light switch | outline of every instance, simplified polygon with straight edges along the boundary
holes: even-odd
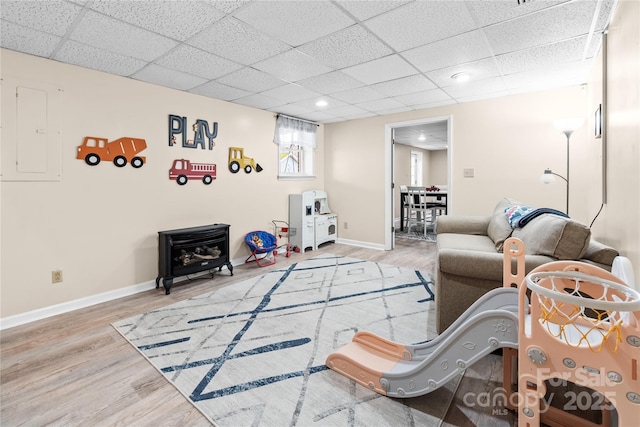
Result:
[[[474,168],[464,168],[463,171],[463,176],[466,178],[473,178],[474,176]]]

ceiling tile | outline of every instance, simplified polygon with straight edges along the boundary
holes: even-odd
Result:
[[[335,121],[339,118],[327,113],[317,111],[315,112],[305,114],[304,119],[320,123],[330,122],[331,121]]]
[[[2,47],[13,50],[43,57],[49,57],[61,40],[61,37],[56,36],[31,29],[5,21],[0,21],[0,40]]]
[[[305,114],[313,112],[313,110],[306,108],[295,103],[285,105],[272,108],[268,109],[279,113],[296,117],[300,117]]]
[[[618,0],[601,0],[601,7],[598,11],[598,16],[595,28],[595,32],[600,32],[604,31],[607,27],[609,23],[612,16],[612,12],[614,6]]]
[[[209,79],[214,79],[242,68],[242,66],[234,62],[224,59],[212,54],[187,45],[180,45],[165,56],[155,62],[165,67],[171,68]]]
[[[385,81],[392,80],[416,74],[417,70],[398,55],[389,55],[389,56],[351,67],[341,70],[345,73],[369,85]]]
[[[566,62],[571,62],[581,60],[585,49],[585,44],[587,40],[587,36],[583,36],[558,43],[549,44],[496,56],[496,60],[503,74],[510,74],[525,71],[530,68],[533,63],[536,68],[545,68],[551,65]]]
[[[376,116],[376,113],[372,112],[366,112],[366,113],[351,115],[347,115],[343,116],[343,119],[348,120],[352,120]]]
[[[81,10],[80,6],[66,2],[53,0],[49,1],[10,1],[2,0],[0,8],[0,15],[3,20],[17,24],[37,31],[59,36],[63,36],[67,31]]]
[[[112,74],[124,76],[129,76],[144,67],[147,63],[141,60],[85,45],[71,40],[67,40],[54,55],[53,59],[64,62]]]
[[[144,0],[128,1],[98,0],[91,3],[89,7],[104,14],[180,41],[186,40],[225,16],[223,12],[204,3],[189,1]]]
[[[211,81],[191,89],[190,92],[205,96],[228,101],[243,97],[250,95],[250,92],[239,89],[222,84],[215,81]]]
[[[451,76],[460,72],[465,72],[470,74],[471,81],[478,81],[493,77],[500,76],[500,71],[492,58],[482,60],[437,70],[426,73],[427,77],[440,87],[445,87],[462,84],[452,79]]]
[[[434,89],[430,90],[414,93],[398,96],[393,97],[403,104],[406,105],[412,106],[447,100],[451,99],[451,97],[441,89]]]
[[[282,100],[282,104],[299,101],[311,98],[317,98],[321,95],[318,93],[302,87],[296,84],[289,84],[262,92],[263,95]]]
[[[431,81],[421,74],[417,74],[415,75],[372,85],[371,87],[389,96],[403,95],[418,91],[422,91],[432,89],[436,87]]]
[[[479,95],[463,96],[457,98],[458,102],[464,103],[469,102],[473,102],[482,100],[499,98],[501,97],[508,96],[512,93],[506,90],[502,90],[504,91],[500,91],[478,94]]]
[[[492,26],[484,29],[486,35],[496,55],[555,42],[565,39],[584,35],[589,32],[596,2],[590,1],[570,2],[526,16]]]
[[[404,51],[428,43],[440,40],[475,29],[474,23],[463,1],[416,1],[366,21],[365,25],[373,31],[383,40],[398,51]]]
[[[415,0],[411,1],[293,0],[155,0],[41,0],[21,1],[1,0],[0,46],[118,75],[128,76],[202,95],[263,109],[286,109],[296,116],[315,113],[324,123],[494,97],[585,83],[601,46],[601,33],[608,23],[617,0],[528,0],[519,6],[516,0]],[[449,76],[462,70],[472,73],[472,79],[462,87]],[[327,107],[315,107],[318,97],[329,101]],[[376,112],[364,110],[361,103]]]
[[[234,18],[228,18],[217,22],[186,42],[191,45],[225,58],[245,65],[249,65],[285,51],[291,49],[288,45],[267,36]]]
[[[254,94],[248,96],[237,99],[233,102],[240,104],[260,109],[270,109],[284,104],[281,100],[260,94]]]
[[[149,61],[154,60],[177,45],[177,42],[156,34],[94,12],[88,11],[82,20],[70,35],[70,39],[116,53]]]
[[[369,101],[382,98],[386,96],[380,92],[370,88],[371,87],[361,87],[337,93],[332,94],[332,97],[336,98],[342,101],[353,104]]]
[[[444,89],[452,98],[457,99],[464,97],[469,97],[474,96],[491,94],[497,92],[505,92],[507,88],[501,76],[482,80],[468,81],[464,83],[451,86]]]
[[[437,101],[435,102],[412,106],[413,109],[416,110],[427,109],[434,108],[442,106],[456,104],[457,102],[456,100],[450,99],[446,99],[448,100]]]
[[[333,114],[331,111],[336,108],[344,107],[347,104],[337,99],[324,95],[326,96],[317,96],[305,99],[295,102],[295,104],[303,107],[311,111],[325,111]],[[316,102],[321,99],[327,102],[327,105],[323,107],[316,106]]]
[[[344,105],[342,106],[328,109],[327,112],[337,117],[348,117],[361,114],[367,114],[370,112],[354,105]]]
[[[223,84],[241,89],[246,91],[255,92],[262,92],[288,83],[276,78],[268,74],[250,67],[246,67],[217,79],[217,81]]]
[[[296,82],[303,79],[333,71],[333,69],[322,64],[313,58],[295,49],[292,49],[286,52],[253,64],[253,67],[266,72],[276,77],[292,82]]]
[[[299,85],[323,94],[329,94],[363,86],[363,83],[339,71],[332,72],[304,79],[297,82]]]
[[[389,98],[385,98],[356,104],[357,106],[366,110],[374,112],[384,111],[387,110],[406,107],[407,106],[396,100]]]
[[[251,2],[253,0],[206,0],[206,3],[227,14],[231,14],[239,8]]]
[[[136,79],[180,90],[188,90],[207,81],[203,78],[191,75],[178,71],[168,69],[151,63],[150,65],[131,76]]]
[[[254,2],[233,15],[247,24],[276,38],[292,46],[298,46],[351,25],[355,22],[330,2],[312,1],[277,1],[273,0],[265,2]]]
[[[399,1],[401,0],[383,1],[339,0],[335,3],[344,8],[350,13],[358,19],[362,21],[396,8],[411,1]]]
[[[520,93],[524,91],[544,90],[558,87],[583,84],[587,79],[590,72],[593,66],[593,58],[585,61],[578,61],[567,63],[553,65],[545,68],[507,75],[504,76],[504,81],[508,89],[513,93]]]
[[[382,115],[395,114],[413,110],[413,108],[409,106],[404,106],[402,107],[393,108],[387,109],[383,109],[376,111],[378,114]]]
[[[355,25],[299,47],[299,50],[308,54],[323,63],[339,69],[362,63],[391,54],[392,50],[360,25]]]
[[[565,2],[568,0],[540,0],[523,2],[511,1],[466,0],[465,2],[472,14],[476,18],[478,23],[483,27],[500,22],[510,20],[518,17],[536,12]]]
[[[430,71],[462,63],[470,62],[489,57],[492,55],[484,36],[480,31],[472,31],[467,33],[462,34],[443,40],[402,52],[403,57],[422,71]]]

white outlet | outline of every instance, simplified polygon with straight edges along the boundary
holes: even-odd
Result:
[[[474,168],[464,168],[463,171],[463,176],[466,178],[473,178],[474,176]]]
[[[63,277],[62,270],[55,270],[53,271],[52,272],[52,283],[59,283],[63,281]]]

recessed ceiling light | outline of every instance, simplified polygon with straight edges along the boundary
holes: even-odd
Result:
[[[466,81],[470,79],[470,74],[466,72],[461,72],[454,74],[450,77],[453,79],[459,82],[463,82]]]
[[[425,141],[426,139],[427,138],[423,135],[425,134],[421,134],[418,139],[420,141]]]
[[[328,102],[325,100],[318,100],[315,105],[318,107],[324,107],[328,105]]]

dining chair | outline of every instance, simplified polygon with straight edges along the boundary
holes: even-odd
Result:
[[[408,198],[409,212],[407,216],[407,231],[411,232],[414,227],[421,226],[425,238],[429,228],[435,228],[435,208],[428,206],[428,194],[425,189],[414,189],[408,188]]]

